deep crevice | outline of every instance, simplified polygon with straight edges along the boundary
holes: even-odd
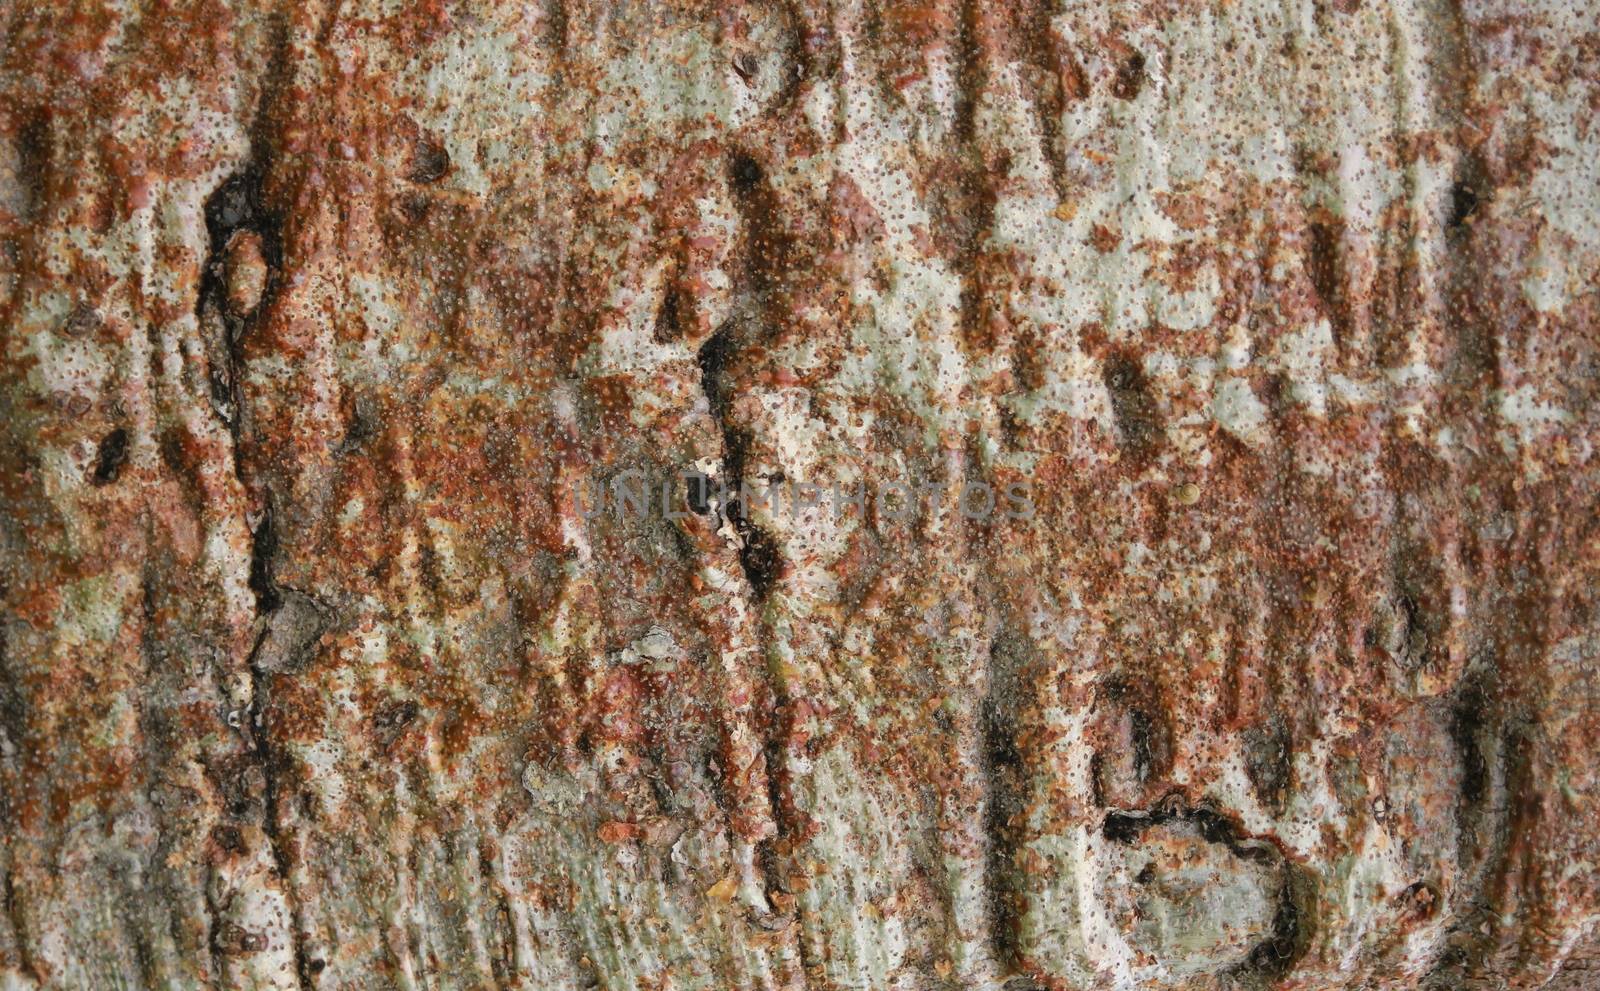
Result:
[[[784,810],[785,804],[783,800],[787,771],[782,752],[782,746],[776,734],[768,734],[763,745],[762,758],[769,808],[781,836],[790,817]],[[758,842],[755,851],[757,866],[761,872],[765,891],[769,904],[773,903],[773,893],[789,894],[789,887],[774,837]]]

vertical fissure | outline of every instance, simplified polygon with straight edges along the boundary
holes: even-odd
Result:
[[[263,77],[247,161],[215,189],[203,205],[209,247],[196,300],[196,316],[207,358],[212,407],[231,439],[233,471],[246,492],[254,489],[241,456],[248,419],[242,401],[239,379],[242,341],[271,302],[283,264],[282,217],[268,207],[263,188],[272,156],[271,101],[287,78],[291,51],[288,21],[280,15],[271,18],[271,56]],[[282,793],[277,764],[269,744],[264,705],[271,676],[257,665],[262,646],[271,637],[270,618],[285,602],[273,577],[273,561],[278,549],[275,514],[269,495],[262,517],[248,527],[250,538],[249,587],[254,595],[258,635],[248,658],[251,698],[250,709],[238,726],[244,743],[245,775],[258,774],[261,787],[260,822],[288,915],[285,937],[290,942],[298,986],[310,991],[317,969],[307,956],[290,861],[279,827]],[[214,952],[219,952],[216,932],[209,934]]]
[[[724,489],[730,496],[723,509],[739,537],[738,558],[755,602],[764,602],[785,569],[785,562],[776,538],[755,524],[746,502],[746,463],[752,438],[730,419],[731,387],[727,379],[729,365],[741,343],[740,336],[750,331],[746,320],[737,315],[718,327],[699,349],[697,357],[701,375],[701,383],[712,416],[722,436]],[[772,271],[784,268],[787,254],[773,222],[776,205],[763,187],[765,176],[761,165],[749,154],[733,153],[728,162],[729,177],[743,228],[746,262],[740,275],[746,282],[748,295],[765,307],[772,304],[778,291]]]
[[[1005,632],[994,640],[989,651],[988,689],[980,704],[982,743],[982,769],[985,779],[984,830],[987,842],[985,878],[987,885],[990,944],[997,960],[1003,967],[1015,968],[1022,955],[1018,940],[1021,908],[1016,899],[1012,818],[1022,809],[1024,767],[1017,739],[1016,710],[1020,687],[1017,668],[1018,645],[1012,635]]]

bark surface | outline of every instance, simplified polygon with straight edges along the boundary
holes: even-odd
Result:
[[[0,21],[0,988],[922,991],[926,989],[1593,987],[1600,954],[1600,684],[1600,7],[1592,0],[633,2],[626,0],[12,0]],[[596,511],[595,493],[650,481],[650,511]]]

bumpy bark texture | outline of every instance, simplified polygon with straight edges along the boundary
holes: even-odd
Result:
[[[561,989],[1587,988],[1600,978],[1600,763],[1600,6],[1593,0],[910,0],[896,3],[565,0],[16,0],[0,6],[0,829],[0,988]],[[686,469],[723,483],[802,482],[868,492],[864,506],[764,506],[694,489],[682,518],[591,512],[585,494],[632,471],[660,481]],[[953,498],[977,482],[1028,494],[1035,513],[963,516]],[[896,484],[928,486],[910,514],[878,506],[870,494]]]

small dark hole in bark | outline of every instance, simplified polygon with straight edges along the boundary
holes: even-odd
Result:
[[[1458,180],[1451,188],[1451,205],[1448,226],[1453,229],[1461,227],[1476,211],[1479,205],[1479,196],[1471,184]]]
[[[42,204],[46,193],[50,164],[50,144],[48,122],[42,113],[24,123],[17,134],[17,147],[20,167],[18,177],[25,199],[25,212],[31,218]]]
[[[747,84],[753,82],[758,72],[759,66],[754,57],[748,53],[740,53],[731,60],[733,67],[737,75]]]
[[[1137,459],[1150,453],[1162,431],[1155,400],[1150,393],[1149,385],[1138,363],[1129,356],[1118,354],[1110,357],[1105,364],[1103,378],[1111,401],[1113,415],[1123,444],[1129,455]]]
[[[417,703],[413,701],[406,701],[388,707],[380,711],[374,718],[375,725],[381,729],[390,729],[406,725],[415,718],[419,710]]]
[[[107,435],[99,442],[95,467],[92,476],[92,485],[103,486],[116,481],[128,458],[128,435],[126,429],[118,428]]]
[[[1145,58],[1140,52],[1134,51],[1127,56],[1118,68],[1112,89],[1113,95],[1120,99],[1130,100],[1138,96],[1144,81]]]
[[[1481,742],[1486,720],[1487,699],[1480,686],[1474,684],[1465,691],[1452,713],[1450,733],[1459,753],[1462,767],[1461,791],[1463,800],[1469,805],[1477,805],[1487,794],[1490,768]]]
[[[351,417],[344,437],[336,449],[337,454],[349,454],[364,447],[380,433],[380,418],[376,404],[370,397],[362,396],[356,399],[352,405]]]
[[[681,334],[681,323],[679,294],[675,288],[669,288],[665,294],[655,322],[654,337],[657,342],[665,343],[677,340]]]
[[[730,328],[725,325],[711,335],[700,348],[697,355],[697,361],[701,370],[703,387],[711,407],[712,415],[720,420],[725,412],[726,402],[722,387],[722,378],[725,367],[734,350],[733,336]]]
[[[711,479],[700,472],[689,473],[685,478],[686,488],[686,501],[690,509],[698,515],[707,515],[710,511],[710,499],[712,491]]]
[[[777,544],[771,536],[759,528],[747,525],[743,530],[744,546],[740,549],[739,558],[757,600],[764,600],[782,572],[783,563]]]
[[[1127,844],[1134,842],[1147,826],[1152,825],[1152,819],[1146,815],[1136,815],[1118,812],[1107,813],[1101,832],[1108,841]]]
[[[63,332],[68,336],[76,338],[85,336],[99,327],[101,322],[101,317],[93,305],[85,302],[77,302],[63,328]]]
[[[208,198],[205,209],[207,224],[211,234],[213,245],[219,248],[226,243],[229,234],[233,231],[250,225],[254,221],[257,192],[253,178],[245,174],[236,174],[228,179]]]
[[[424,134],[418,138],[415,144],[408,179],[416,184],[430,184],[438,181],[446,175],[451,166],[451,160],[447,151],[440,142]]]
[[[250,567],[249,586],[256,596],[258,608],[262,613],[272,612],[281,605],[282,597],[275,583],[273,572],[273,563],[279,543],[270,509],[263,517],[253,533],[253,554]]]
[[[750,156],[741,154],[734,157],[730,165],[730,174],[736,190],[741,193],[748,193],[754,190],[764,177],[764,173],[760,165]]]
[[[216,830],[215,835],[218,846],[229,853],[240,853],[244,851],[245,847],[241,830],[233,826],[222,826]]]

